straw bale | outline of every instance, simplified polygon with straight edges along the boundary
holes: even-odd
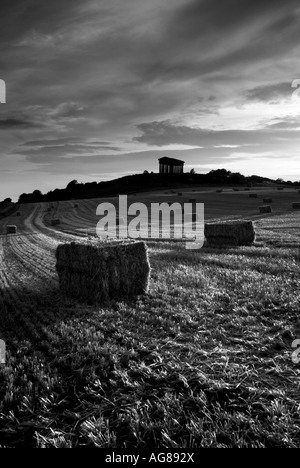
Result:
[[[253,222],[245,220],[246,221],[238,221],[215,223],[209,223],[205,224],[204,233],[208,244],[217,245],[250,245],[254,242],[255,238],[255,232]]]
[[[62,244],[58,246],[56,253],[56,267],[59,278],[60,287],[63,292],[85,302],[96,303],[133,297],[148,291],[150,268],[146,243],[139,241],[107,241],[101,242],[97,240],[78,243]]]

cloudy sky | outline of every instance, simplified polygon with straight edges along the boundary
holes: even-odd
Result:
[[[0,76],[7,84],[6,104],[0,104],[0,200],[7,196],[17,198],[21,193],[39,189],[44,193],[57,187],[65,187],[70,180],[76,179],[80,182],[100,181],[146,170],[158,170],[157,158],[165,155],[186,161],[186,172],[192,168],[205,174],[212,169],[223,168],[248,175],[255,174],[289,180],[300,180],[300,98],[292,84],[294,80],[300,80],[300,0],[50,0],[1,0],[2,23],[0,33]]]

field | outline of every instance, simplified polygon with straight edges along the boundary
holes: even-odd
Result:
[[[205,204],[205,220],[246,218],[254,221],[257,234],[255,244],[250,247],[215,248],[205,246],[199,250],[187,250],[181,241],[147,241],[152,271],[149,294],[130,302],[112,302],[104,306],[89,306],[61,295],[55,265],[55,250],[59,243],[95,235],[97,205],[103,201],[117,202],[117,198],[105,200],[79,200],[20,206],[20,217],[15,214],[0,220],[0,338],[6,341],[6,363],[0,366],[0,447],[79,447],[122,448],[271,447],[300,447],[300,409],[299,388],[300,366],[292,361],[292,341],[300,338],[300,249],[300,211],[291,210],[292,202],[300,201],[299,191],[291,189],[282,191],[266,188],[252,191],[259,194],[257,199],[249,198],[249,192],[228,190],[202,192],[196,189],[179,197],[174,193],[155,193],[129,197],[131,202],[187,201],[192,197]],[[272,213],[258,214],[263,197],[272,197]],[[17,225],[18,234],[6,235],[6,225]],[[60,224],[52,227],[51,220],[59,218]]]

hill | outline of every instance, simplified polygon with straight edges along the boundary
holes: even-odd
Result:
[[[74,199],[83,199],[112,196],[122,194],[130,194],[136,192],[142,192],[157,189],[197,186],[214,186],[218,185],[227,186],[258,186],[263,184],[272,186],[276,184],[292,186],[296,186],[298,182],[285,182],[280,179],[274,180],[254,175],[246,177],[239,173],[233,173],[224,169],[218,169],[205,174],[194,174],[190,173],[174,174],[145,173],[126,176],[110,181],[101,182],[79,183],[75,180],[71,181],[65,189],[56,189],[45,194],[43,194],[38,190],[28,194],[24,193],[19,197],[19,203],[29,203],[59,201]]]

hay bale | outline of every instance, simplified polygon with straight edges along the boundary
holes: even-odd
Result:
[[[59,244],[56,253],[56,266],[61,290],[75,298],[92,303],[104,302],[110,299],[121,299],[133,297],[148,291],[150,268],[146,243],[139,241],[111,241],[105,242],[93,241],[87,241],[83,243]]]
[[[6,233],[9,234],[16,234],[17,232],[17,226],[13,225],[7,225],[6,228]]]
[[[259,196],[255,193],[251,193],[250,195],[249,193],[249,198],[256,198]]]
[[[208,244],[215,245],[250,245],[254,242],[255,238],[255,233],[254,226],[252,221],[233,221],[231,222],[215,223],[211,223],[205,224],[204,233]]]
[[[272,212],[272,207],[269,205],[262,205],[264,206],[259,206],[259,212],[262,213],[268,213]]]
[[[300,210],[300,202],[296,202],[292,203],[292,208],[296,210]]]
[[[54,218],[56,219],[52,219],[51,221],[51,225],[53,226],[61,224],[60,223],[60,219]]]
[[[273,202],[272,198],[264,198],[263,201],[263,203],[272,203]]]

